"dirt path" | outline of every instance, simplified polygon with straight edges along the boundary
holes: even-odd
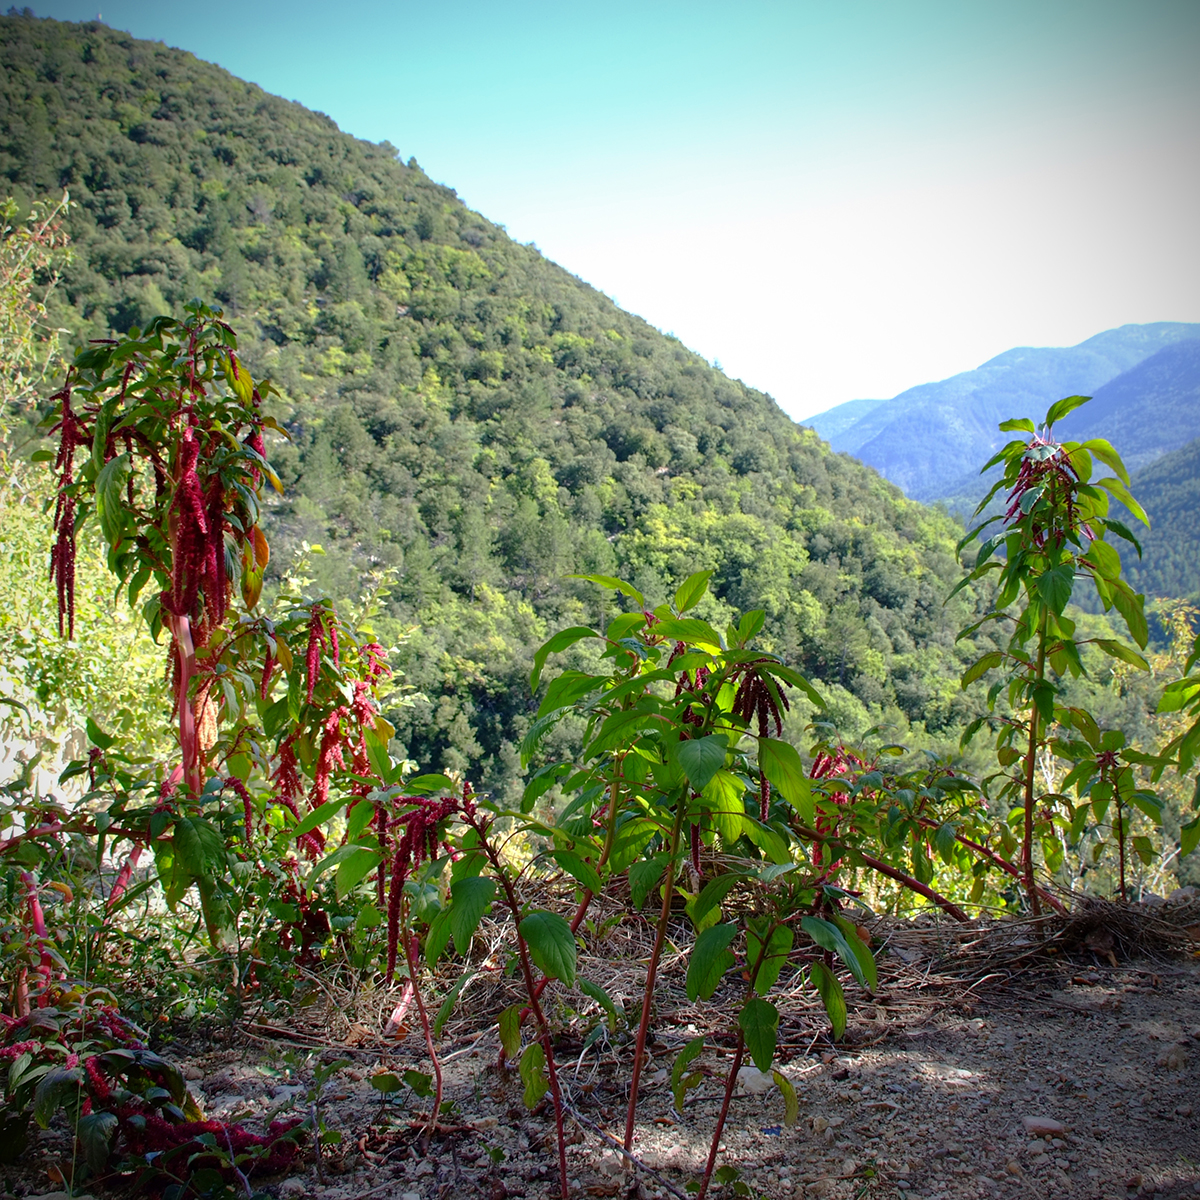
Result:
[[[785,1126],[783,1099],[775,1088],[759,1093],[754,1075],[734,1099],[720,1157],[754,1196],[927,1200],[1182,1197],[1200,1196],[1200,960],[1114,966],[1058,962],[975,984],[938,974],[933,962],[899,948],[878,992],[852,1008],[848,1044],[834,1048],[824,1041],[815,1008],[786,1021],[780,1032],[782,1066],[800,1096],[799,1120]],[[320,1181],[313,1168],[264,1186],[285,1200],[364,1200],[368,1193],[411,1200],[556,1196],[553,1115],[547,1102],[533,1115],[524,1108],[516,1071],[497,1068],[495,1026],[480,1024],[445,1044],[447,1095],[458,1132],[434,1139],[427,1155],[409,1122],[429,1105],[405,1090],[385,1104],[369,1080],[379,1070],[427,1069],[416,1028],[400,1044],[305,1047],[304,1040],[234,1032],[226,1047],[183,1057],[207,1115],[256,1122],[273,1111],[307,1113],[313,1064],[342,1055],[354,1061],[331,1079],[321,1108],[328,1127],[343,1132]],[[695,1009],[668,1006],[678,995],[665,981],[634,1153],[654,1174],[625,1179],[620,1158],[594,1130],[621,1133],[629,1047],[626,1033],[590,1045],[566,1037],[558,1055],[569,1098],[581,1120],[570,1119],[569,1167],[575,1195],[661,1197],[679,1193],[702,1172],[730,1053],[715,1036],[698,1062],[706,1077],[676,1113],[667,1075],[677,1049],[695,1034]],[[43,1134],[42,1161],[65,1149],[65,1130]],[[349,1021],[349,1041],[369,1035],[363,1024]],[[45,1192],[26,1176],[16,1194]]]

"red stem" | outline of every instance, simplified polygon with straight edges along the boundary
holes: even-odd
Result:
[[[964,911],[947,898],[908,874],[862,851],[855,851],[864,864],[898,882],[935,903],[949,915],[960,922],[969,922],[970,918]]]
[[[174,639],[180,662],[180,676],[177,693],[181,751],[187,788],[194,795],[199,795],[202,787],[199,764],[199,750],[195,716],[190,703],[188,694],[191,680],[196,672],[196,657],[189,618],[166,612],[165,618]]]
[[[623,1147],[628,1154],[632,1148],[640,1081],[653,1001],[657,970],[669,919],[679,841],[687,800],[686,794],[679,801],[667,861],[662,903],[644,988],[642,1010],[636,1042]]]
[[[141,842],[135,844],[131,852],[119,872],[106,903],[106,912],[110,913],[117,902],[126,889],[139,860],[143,848]]]
[[[436,1129],[440,1116],[443,1091],[443,1081],[440,1063],[433,1043],[432,1032],[417,979],[417,966],[413,950],[413,939],[409,932],[407,921],[404,921],[400,935],[404,945],[413,999],[415,1000],[420,1018],[427,1048],[431,1061],[435,1079],[435,1092],[434,1105],[430,1123],[430,1129]]]
[[[720,1146],[720,1142],[730,1105],[738,1074],[744,1054],[744,1032],[739,1028],[734,1059],[727,1077],[723,1100],[711,1143],[704,1175],[695,1200],[704,1200],[715,1165]]]
[[[986,858],[996,866],[1015,878],[1022,879],[1022,873],[1019,867],[1000,856],[985,846],[959,833],[955,839],[968,848]],[[1039,885],[1037,889],[1041,898],[1061,915],[1066,915],[1068,910],[1059,900]],[[928,818],[921,818],[921,824],[927,828],[934,829],[938,827],[938,823]]]
[[[550,1088],[554,1104],[559,1164],[560,1183],[562,1200],[569,1200],[569,1186],[565,1150],[565,1133],[562,1100],[549,1028],[540,1005],[526,943],[520,932],[521,908],[510,878],[500,862],[497,851],[485,836],[486,829],[468,818],[467,822],[478,833],[482,847],[498,876],[514,923],[520,963],[531,1010],[538,1028],[548,1069]]]
[[[39,998],[39,1007],[44,1007],[48,1002],[53,966],[53,959],[48,948],[48,934],[35,880],[30,872],[21,872],[21,877],[27,888],[30,910],[30,919],[39,953],[39,965],[38,972],[42,979],[42,992]]]

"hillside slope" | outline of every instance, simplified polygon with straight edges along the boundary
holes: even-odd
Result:
[[[1061,437],[1080,440],[1092,437],[1104,437],[1118,447],[1130,471],[1138,471],[1192,439],[1200,436],[1200,339],[1190,339],[1168,346],[1096,390],[1091,402],[1066,417],[1058,426]]]
[[[1127,573],[1133,585],[1150,596],[1200,598],[1200,436],[1185,446],[1160,457],[1133,475],[1132,490],[1152,521],[1150,530],[1140,534],[1144,555],[1140,562],[1132,555],[1126,555]]]
[[[335,595],[356,596],[372,573],[389,572],[384,600],[393,630],[418,625],[401,656],[422,700],[393,714],[410,755],[426,765],[465,769],[486,786],[512,786],[518,744],[534,706],[526,684],[532,649],[559,623],[602,620],[608,601],[596,586],[565,578],[573,570],[625,574],[658,603],[691,570],[713,568],[715,597],[705,615],[720,621],[732,608],[765,607],[775,649],[829,685],[837,717],[853,727],[875,719],[949,735],[965,715],[956,677],[971,649],[952,641],[973,600],[964,592],[946,609],[941,602],[957,576],[954,525],[790,421],[769,398],[734,381],[466,207],[389,147],[344,136],[328,118],[277,98],[187,54],[106,29],[10,15],[0,19],[0,178],[25,197],[70,187],[76,254],[57,317],[82,337],[127,329],[198,294],[223,301],[254,372],[268,372],[285,394],[280,413],[294,440],[271,448],[288,490],[273,516],[279,563],[303,542],[323,544],[309,569]]]
[[[1123,447],[1132,437],[1134,444],[1159,445],[1150,429],[1157,422],[1156,411],[1175,411],[1188,385],[1181,380],[1200,351],[1200,325],[1164,322],[1146,325],[1128,325],[1101,333],[1072,348],[1020,348],[1007,351],[978,368],[941,381],[920,385],[874,407],[830,438],[833,449],[850,453],[873,466],[912,497],[926,501],[955,499],[983,492],[969,465],[984,462],[1004,442],[996,424],[1009,417],[1027,415],[1039,418],[1052,401],[1071,394],[1096,395],[1096,400],[1078,413],[1078,421],[1112,429]],[[1158,368],[1138,374],[1133,369],[1162,353],[1167,355]],[[845,405],[810,421],[818,428]],[[1103,402],[1099,393],[1107,386],[1113,387],[1112,404]],[[1128,375],[1127,386],[1115,384],[1118,378]]]

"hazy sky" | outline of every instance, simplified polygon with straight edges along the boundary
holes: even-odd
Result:
[[[108,25],[190,50],[269,90],[327,113],[350,134],[391,143],[486,216],[742,379],[771,393],[797,418],[855,397],[880,397],[975,366],[1013,345],[1067,345],[1127,321],[1200,320],[1200,2],[1196,0],[950,0],[856,0],[565,2],[350,3],[110,0],[43,0],[37,15],[90,20],[99,2]]]

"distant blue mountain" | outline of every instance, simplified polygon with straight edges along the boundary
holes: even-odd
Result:
[[[802,422],[814,428],[821,437],[832,444],[835,440],[879,406],[887,402],[882,400],[858,399],[845,402],[813,417],[807,418]]]
[[[1162,322],[1143,325],[1127,325],[1097,335],[1071,348],[1017,348],[1001,354],[976,369],[939,382],[919,385],[887,401],[851,401],[807,420],[837,450],[857,456],[918,500],[960,502],[982,492],[977,470],[1004,442],[997,423],[1012,416],[1041,417],[1051,402],[1071,394],[1090,394],[1096,398],[1078,413],[1074,427],[1063,422],[1062,433],[1088,429],[1091,436],[1107,436],[1129,455],[1132,470],[1200,434],[1189,422],[1200,420],[1196,389],[1200,376],[1200,324]]]

